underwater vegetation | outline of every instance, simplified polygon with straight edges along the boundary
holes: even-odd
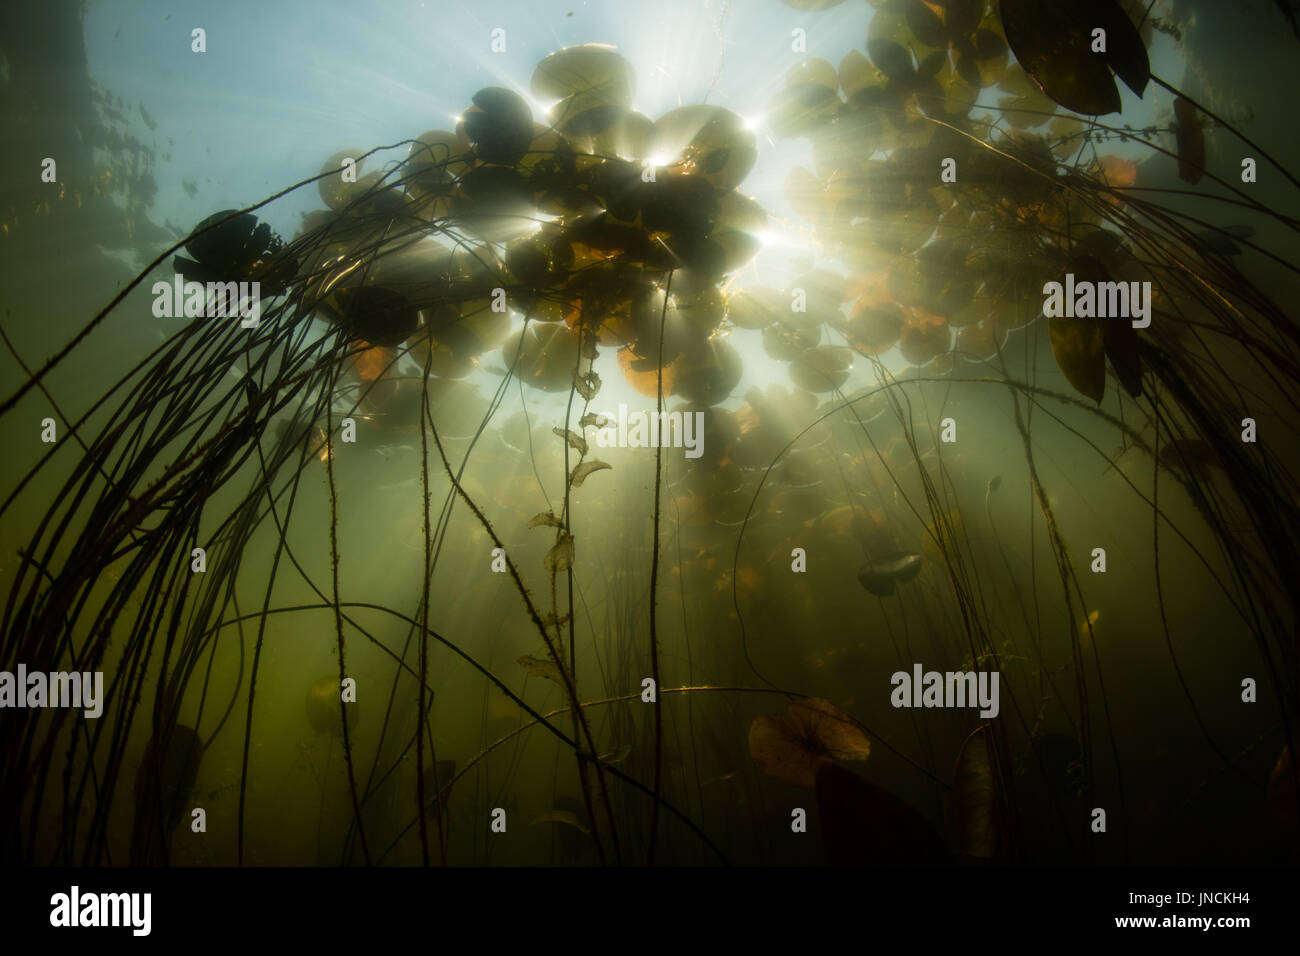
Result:
[[[795,52],[757,122],[721,105],[687,101],[652,117],[636,109],[642,66],[603,42],[561,48],[535,63],[527,89],[483,85],[454,121],[388,145],[351,144],[259,203],[213,212],[150,261],[48,359],[24,362],[0,395],[0,417],[24,435],[55,430],[14,460],[0,489],[0,669],[105,673],[104,714],[6,701],[0,725],[0,853],[29,864],[818,864],[891,866],[1296,860],[1300,533],[1300,333],[1288,297],[1296,290],[1300,181],[1248,132],[1155,69],[1192,29],[1121,0],[878,0],[853,6],[862,41],[839,62]],[[78,397],[49,384],[117,320],[173,322],[151,350]],[[775,156],[791,156],[775,196],[748,195]],[[280,204],[309,197],[293,235],[271,228]],[[785,0],[810,23],[846,5]]]

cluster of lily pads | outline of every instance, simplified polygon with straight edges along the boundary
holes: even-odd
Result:
[[[529,321],[523,333],[505,343],[504,360],[526,384],[547,391],[568,391],[577,377],[589,386],[596,345],[618,347],[620,366],[639,389],[657,392],[658,365],[664,364],[664,392],[711,405],[725,398],[740,378],[740,359],[718,333],[727,311],[720,280],[754,256],[766,217],[758,203],[736,190],[757,159],[754,135],[737,115],[719,106],[682,106],[654,120],[630,108],[636,82],[631,65],[610,46],[588,45],[560,50],[539,63],[530,82],[535,101],[552,103],[541,122],[520,94],[497,86],[479,90],[453,130],[431,130],[414,139],[404,162],[368,172],[362,150],[343,150],[324,164],[318,186],[326,208],[306,216],[301,234],[286,247],[264,239],[251,215],[225,250],[206,249],[209,271],[238,272],[223,278],[255,277],[269,268],[263,257],[244,253],[244,245],[259,245],[282,273],[290,262],[297,307],[328,319],[366,346],[406,350],[437,377],[456,378],[470,373],[483,353],[502,345],[511,328],[507,305]]]
[[[837,66],[814,57],[789,69],[786,86],[768,105],[768,124],[781,138],[808,137],[813,147],[813,170],[795,166],[784,183],[787,199],[827,256],[841,261],[851,276],[841,287],[848,315],[829,301],[822,315],[858,353],[874,357],[896,347],[908,362],[941,374],[958,356],[979,362],[995,358],[1010,333],[1040,316],[1043,282],[1069,271],[1098,280],[1138,278],[1142,272],[1120,230],[1104,227],[1114,196],[1097,196],[1097,187],[1131,185],[1115,174],[1118,164],[1075,162],[1093,116],[1118,110],[1121,102],[1112,71],[1140,96],[1150,75],[1143,39],[1129,14],[1141,21],[1140,5],[1109,0],[1092,4],[1056,4],[1025,0],[875,0],[864,52],[853,50]],[[1119,324],[1053,323],[1053,348],[1064,373],[1080,392],[1100,401],[1107,356],[1130,392],[1140,390],[1135,338]],[[836,385],[848,375],[846,350],[824,347],[799,359],[792,378],[820,377]],[[1105,28],[1108,53],[1093,53],[1092,29]],[[784,334],[764,334],[769,353],[779,355]],[[804,323],[803,343],[814,346],[821,333]],[[754,290],[753,298],[775,305],[776,291]],[[774,308],[761,313],[790,325]],[[1058,103],[1082,117],[1058,111]]]
[[[1039,316],[1043,279],[1068,271],[1096,278],[1136,278],[1142,272],[1118,230],[1104,228],[1107,204],[1086,190],[1063,188],[1074,180],[1108,183],[1104,165],[1068,166],[1086,122],[1057,110],[1057,102],[1083,113],[1104,113],[1120,106],[1113,73],[1140,94],[1149,73],[1142,36],[1116,0],[1060,16],[1036,0],[877,0],[863,51],[851,51],[837,67],[817,57],[796,64],[765,113],[775,135],[811,139],[814,169],[794,168],[785,181],[786,196],[826,257],[840,260],[849,277],[818,268],[793,283],[807,298],[802,312],[791,308],[790,293],[759,287],[727,296],[721,281],[757,254],[766,217],[757,202],[737,191],[757,157],[755,137],[741,117],[719,106],[684,105],[654,120],[632,109],[635,71],[615,49],[595,44],[563,49],[540,61],[530,83],[534,100],[551,104],[542,121],[518,92],[494,86],[479,91],[453,130],[431,130],[414,139],[404,162],[367,172],[361,150],[343,150],[324,163],[318,185],[326,209],[307,215],[300,237],[283,249],[252,220],[227,255],[241,272],[260,270],[278,292],[292,271],[298,305],[325,317],[365,345],[406,351],[437,378],[461,378],[504,342],[503,360],[525,384],[547,391],[597,387],[592,367],[597,345],[616,347],[621,371],[638,391],[707,406],[726,400],[741,377],[741,360],[723,333],[732,328],[760,330],[766,354],[785,363],[798,389],[830,393],[847,382],[855,355],[877,356],[897,346],[906,361],[944,371],[958,355],[981,362],[997,356],[1009,333]],[[1054,327],[1053,344],[1064,373],[1081,392],[1100,400],[1107,356],[1131,392],[1141,388],[1134,338],[1115,324],[1087,326]],[[1108,29],[1108,55],[1089,52],[1093,21]],[[529,321],[514,337],[505,302]],[[998,116],[973,114],[995,97]],[[822,342],[829,326],[848,347]]]

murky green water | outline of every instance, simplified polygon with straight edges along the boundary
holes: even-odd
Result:
[[[1295,861],[1296,607],[1296,171],[1285,97],[1297,42],[1277,5],[1174,2],[1068,5],[1051,16],[1033,2],[711,3],[484,4],[477,8],[130,10],[99,3],[7,10],[3,44],[4,150],[0,529],[4,672],[103,672],[103,715],[0,701],[0,818],[6,859],[67,864],[669,864],[1277,862]],[[208,286],[189,300],[186,281],[259,283],[257,309],[214,314]]]

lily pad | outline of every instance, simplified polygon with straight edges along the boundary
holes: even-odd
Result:
[[[870,752],[870,741],[851,717],[823,698],[808,698],[791,702],[783,713],[759,716],[751,723],[748,741],[751,756],[761,771],[782,781],[800,786],[812,786],[818,765],[833,760],[866,760]]]
[[[358,159],[366,150],[349,150],[345,149],[335,154],[325,161],[320,172],[333,174],[318,180],[318,190],[322,200],[330,209],[341,210],[347,206],[355,192],[357,185],[356,181],[348,182],[342,178],[344,160],[353,160],[352,175],[358,175],[365,161]]]
[[[729,189],[739,185],[753,166],[757,158],[755,135],[737,114],[722,107],[709,105],[689,105],[670,110],[655,122],[649,138],[648,148],[651,157],[664,160],[664,165],[671,165],[681,159],[688,171],[694,171],[715,187]]]
[[[593,105],[610,105],[626,107],[631,103],[635,90],[635,73],[630,63],[611,46],[602,44],[588,44],[564,48],[544,58],[535,69],[530,84],[533,95],[545,100],[562,99],[580,94],[591,98]]]
[[[842,347],[822,346],[807,351],[795,358],[789,367],[790,376],[795,385],[813,392],[833,392],[847,381],[853,365],[853,354],[851,349]]]
[[[1094,0],[1086,4],[1063,4],[1047,0],[1002,0],[1000,10],[1007,41],[1020,64],[1050,98],[1076,113],[1096,115],[1120,111],[1122,100],[1109,70],[1113,69],[1140,97],[1149,78],[1149,62],[1139,33],[1115,0]],[[1093,53],[1093,30],[1105,30],[1106,53]]]
[[[488,163],[512,165],[524,156],[533,138],[533,123],[531,111],[526,101],[514,91],[500,87],[489,87],[478,91],[473,98],[473,106],[464,113],[463,124],[464,134],[473,145],[478,156]]]

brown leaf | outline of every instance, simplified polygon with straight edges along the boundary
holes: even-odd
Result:
[[[607,753],[598,756],[599,761],[606,764],[616,764],[621,762],[627,758],[631,751],[631,744],[625,744]]]
[[[810,698],[791,702],[784,713],[758,716],[751,724],[748,739],[750,753],[758,767],[770,776],[800,786],[811,786],[819,765],[830,760],[865,760],[870,753],[870,742],[851,717],[824,699]]]
[[[1104,345],[1105,351],[1122,385],[1135,398],[1142,396],[1142,369],[1140,353],[1140,345],[1137,331],[1130,322],[1119,320],[1111,320],[1104,327]]]
[[[573,380],[576,391],[587,401],[592,400],[598,391],[601,385],[601,380],[598,374],[591,372],[584,376],[574,375]]]
[[[597,459],[592,459],[576,466],[573,470],[570,477],[571,487],[575,488],[580,487],[589,475],[596,471],[609,469],[613,467],[607,463]]]
[[[553,514],[554,513],[549,511],[535,515],[528,523],[526,527],[530,529],[539,526],[564,527],[559,518]]]
[[[555,426],[552,430],[554,434],[566,440],[570,446],[577,450],[580,454],[585,455],[588,450],[588,445],[585,439],[571,430],[562,429]]]
[[[533,675],[553,682],[560,686],[564,684],[562,673],[557,665],[552,661],[528,655],[518,657],[517,662]]]
[[[589,835],[591,831],[584,825],[573,812],[562,810],[552,810],[538,816],[529,823],[530,827],[545,823],[560,823],[574,828],[585,834]]]
[[[995,769],[990,727],[985,724],[968,736],[958,756],[954,772],[953,790],[959,851],[962,855],[984,859],[995,857],[1003,845],[1002,830],[1002,797]]]
[[[544,558],[544,569],[553,572],[560,572],[568,570],[572,565],[574,554],[574,541],[572,535],[565,532],[561,532],[556,543]]]
[[[1087,318],[1072,318],[1059,316],[1049,318],[1049,331],[1052,350],[1060,368],[1068,381],[1078,392],[1100,404],[1104,394],[1105,380],[1104,321],[1116,321]]]

